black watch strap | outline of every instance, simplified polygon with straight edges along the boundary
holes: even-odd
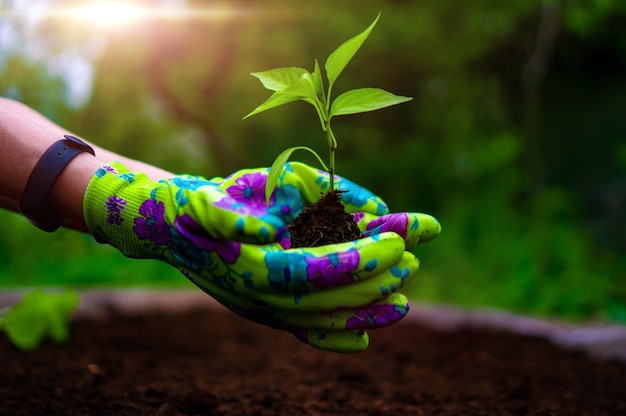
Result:
[[[38,161],[29,177],[19,203],[19,211],[28,218],[37,227],[48,232],[53,232],[60,227],[64,219],[54,211],[50,201],[50,194],[53,186],[61,173],[73,158],[82,152],[86,152],[95,155],[94,149],[81,140],[71,135],[65,135],[63,140],[59,140],[50,146]]]

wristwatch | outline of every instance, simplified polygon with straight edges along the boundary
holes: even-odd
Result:
[[[53,186],[61,173],[74,157],[81,153],[86,152],[95,156],[94,149],[81,140],[71,135],[65,135],[63,139],[52,144],[39,159],[30,175],[23,192],[18,207],[19,211],[25,216],[37,227],[47,232],[56,231],[62,224],[64,220],[53,208],[50,199],[50,194]]]

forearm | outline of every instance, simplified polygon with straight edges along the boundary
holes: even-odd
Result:
[[[94,148],[97,158],[106,162],[117,161],[121,162],[131,170],[145,172],[152,180],[157,180],[174,176],[173,173],[149,164],[129,158],[100,147],[81,137],[63,128],[29,107],[19,102],[9,99],[0,97],[0,109],[4,108],[25,119],[47,130],[58,139],[62,137],[66,134],[71,134],[90,144]]]
[[[2,149],[2,160],[0,164],[0,206],[16,211],[17,206],[33,168],[39,159],[50,146],[62,137],[0,104],[0,149]],[[67,226],[86,232],[82,211],[82,199],[87,185],[91,177],[104,162],[88,154],[83,153],[74,158],[63,171],[51,190],[49,202],[49,208],[67,219]]]
[[[18,201],[30,174],[39,158],[45,151],[57,138],[54,134],[8,108],[2,104],[0,108],[0,149],[2,149],[2,163],[0,163],[0,194],[12,201]]]
[[[2,152],[2,160],[0,164],[0,206],[17,211],[17,206],[28,179],[35,165],[47,148],[68,132],[33,110],[12,100],[0,98],[0,148]],[[132,160],[94,145],[96,156],[85,153],[81,153],[72,160],[62,172],[52,189],[50,198],[51,208],[68,220],[65,225],[86,232],[82,209],[83,198],[86,187],[96,171],[105,163],[115,160],[120,161],[133,170],[146,172],[148,176],[155,180],[173,176],[171,173],[139,161]]]

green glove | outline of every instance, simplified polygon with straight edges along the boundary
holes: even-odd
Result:
[[[419,261],[408,251],[412,245],[434,238],[441,230],[435,219],[424,214],[389,214],[386,205],[372,193],[342,178],[337,178],[338,188],[351,191],[343,194],[347,210],[353,214],[367,237],[353,242],[307,249],[290,249],[286,225],[308,204],[317,200],[328,185],[327,174],[300,163],[287,163],[269,205],[265,204],[265,185],[268,169],[251,169],[239,171],[228,177],[209,180],[185,174],[157,182],[149,180],[144,174],[131,172],[118,162],[100,168],[89,184],[84,198],[84,215],[90,231],[98,241],[110,243],[128,257],[160,259],[174,266],[203,290],[233,311],[253,321],[289,331],[302,341],[323,349],[345,352],[362,351],[368,346],[368,337],[364,330],[390,325],[405,316],[409,306],[406,297],[398,292],[417,272]]]

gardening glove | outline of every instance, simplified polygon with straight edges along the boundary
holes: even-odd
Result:
[[[361,196],[346,204],[350,210],[362,213],[361,222],[370,236],[351,242],[308,249],[285,249],[287,237],[286,225],[310,202],[314,201],[327,186],[321,172],[301,164],[287,164],[269,205],[265,205],[265,183],[268,169],[253,169],[240,171],[226,178],[205,179],[185,174],[155,183],[140,173],[131,172],[118,162],[101,168],[90,182],[84,198],[84,216],[90,231],[98,241],[111,244],[127,256],[135,258],[156,258],[167,262],[177,268],[204,291],[235,312],[253,321],[291,332],[301,340],[322,349],[345,352],[362,351],[368,346],[368,337],[364,329],[382,327],[396,322],[406,314],[408,307],[406,297],[396,292],[413,277],[418,267],[418,260],[407,251],[405,239],[396,230],[384,231],[384,223],[368,229],[366,225],[385,218],[386,206],[372,194],[339,178],[338,182],[347,184]]]
[[[342,202],[346,211],[351,213],[359,228],[365,236],[375,235],[384,232],[394,232],[405,240],[406,251],[412,251],[416,245],[430,241],[439,235],[441,227],[437,219],[427,214],[410,212],[396,213],[390,213],[388,207],[381,198],[364,188],[340,176],[335,175],[335,186],[341,193]],[[273,206],[274,202],[269,203],[275,211],[278,207],[291,213],[287,223],[292,221],[308,204],[315,202],[320,199],[321,193],[329,191],[328,172],[312,168],[306,164],[295,162],[286,163],[285,171],[280,177],[274,195],[291,194],[285,201],[283,196],[276,196],[279,202],[277,206]],[[287,234],[281,234],[279,240],[285,248],[289,248],[290,244]],[[298,189],[298,195],[293,195],[293,186]],[[234,177],[246,172],[240,170]],[[266,184],[263,181],[262,190]]]

